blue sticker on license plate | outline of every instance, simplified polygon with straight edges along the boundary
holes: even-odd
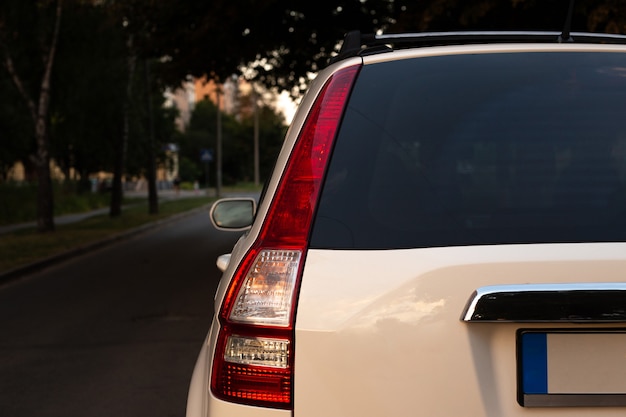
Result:
[[[626,406],[626,331],[609,331],[605,330],[589,331],[566,331],[554,330],[546,331],[520,330],[517,337],[518,383],[518,403],[526,407]]]

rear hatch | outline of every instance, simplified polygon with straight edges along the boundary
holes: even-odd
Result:
[[[574,283],[599,283],[592,288],[607,288],[602,283],[623,281],[626,268],[626,244],[600,244],[510,245],[376,251],[309,251],[301,289],[296,328],[295,383],[294,396],[296,416],[466,415],[479,416],[563,415],[623,415],[624,408],[597,408],[582,410],[573,407],[587,403],[598,405],[625,404],[624,323],[586,322],[584,316],[544,323],[533,322],[536,313],[554,309],[538,294],[536,307],[515,312],[516,300],[507,303],[518,321],[526,317],[532,322],[511,322],[504,316],[498,322],[463,321],[462,317],[476,289],[497,285],[525,286],[532,298],[532,284],[564,283],[560,290],[575,289]],[[551,333],[566,331],[567,339],[550,346],[557,355],[545,360],[543,379],[554,385],[537,392],[534,399],[527,397],[524,405],[520,350],[523,330]],[[606,336],[597,331],[618,335],[619,350],[606,351]],[[586,340],[585,351],[559,352],[568,344],[579,347]],[[576,313],[564,303],[558,306],[567,314]],[[552,402],[569,408],[537,407]],[[538,378],[531,375],[526,382],[531,384]],[[571,402],[562,402],[564,394]],[[532,366],[528,372],[539,372]]]
[[[626,299],[621,282],[626,274],[626,192],[626,136],[622,121],[626,106],[626,56],[621,46],[517,46],[436,48],[366,58],[347,105],[321,193],[301,281],[295,326],[294,416],[466,415],[479,416],[558,415],[623,415],[626,393],[624,360]]]

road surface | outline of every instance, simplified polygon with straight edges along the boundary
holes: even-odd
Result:
[[[205,210],[124,241],[0,287],[0,416],[15,417],[61,417],[132,416],[169,417],[184,416],[188,384],[199,349],[209,327],[214,293],[220,274],[215,265],[216,256],[229,252],[239,235],[214,231]]]

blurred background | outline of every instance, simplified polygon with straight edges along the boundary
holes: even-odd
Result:
[[[562,30],[571,0],[320,0],[312,2],[285,0],[3,0],[0,5],[0,198],[0,223],[8,223],[20,200],[13,197],[18,189],[35,199],[38,231],[54,231],[55,200],[62,194],[103,195],[112,217],[121,215],[124,192],[145,190],[149,194],[151,211],[158,210],[158,191],[168,189],[214,189],[219,194],[222,186],[246,182],[259,187],[270,173],[296,105],[311,78],[337,53],[346,32],[385,33],[408,31],[480,30]],[[626,7],[621,0],[579,0],[574,3],[572,31],[625,33]]]

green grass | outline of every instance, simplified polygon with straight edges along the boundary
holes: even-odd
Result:
[[[213,199],[202,194],[188,198],[159,199],[159,213],[155,215],[148,214],[147,198],[125,199],[122,215],[117,218],[111,218],[107,215],[92,217],[77,223],[62,225],[57,224],[54,233],[38,233],[34,227],[6,234],[0,234],[0,274],[77,248],[81,248],[152,222],[208,205]],[[24,185],[0,184],[0,225],[30,222],[36,221],[36,185]],[[64,185],[54,184],[55,216],[84,212],[110,206],[110,193],[76,193],[76,184],[69,183]],[[261,191],[260,187],[248,182],[222,188],[224,192],[247,191]]]
[[[37,217],[37,184],[31,184],[16,185],[10,184],[0,184],[0,225],[4,225],[11,224],[34,221]],[[104,193],[92,193],[88,192],[79,194],[75,191],[77,186],[75,183],[61,184],[56,183],[53,185],[54,199],[54,211],[55,215],[59,215],[83,212],[100,208],[107,207],[110,201],[110,194]]]
[[[33,228],[0,235],[0,273],[4,272],[74,249],[79,248],[122,233],[149,223],[164,219],[176,214],[185,212],[208,205],[214,199],[206,196],[159,201],[159,214],[152,215],[148,213],[148,207],[146,199],[142,199],[131,206],[124,209],[121,216],[117,218],[111,218],[107,215],[103,215],[89,218],[78,223],[57,226],[56,231],[49,233],[39,233]]]

